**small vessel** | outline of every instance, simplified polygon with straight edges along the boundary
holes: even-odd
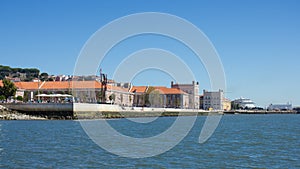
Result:
[[[245,98],[241,97],[240,98],[233,101],[235,105],[239,105],[237,106],[244,109],[246,108],[251,109],[256,107],[254,102],[250,99]]]

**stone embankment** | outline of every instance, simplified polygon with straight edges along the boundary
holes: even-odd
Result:
[[[18,111],[13,111],[6,108],[0,105],[0,120],[46,120],[46,118],[42,117],[35,116],[23,114],[21,113],[16,112]]]
[[[53,120],[69,120],[92,119],[101,119],[124,118],[147,117],[179,116],[193,116],[197,115],[199,116],[231,114],[296,114],[298,111],[274,111],[260,110],[256,111],[252,110],[245,110],[219,111],[211,111],[187,109],[163,108],[132,107],[123,107],[118,105],[102,104],[97,104],[79,103],[69,104],[47,103],[21,103],[19,104],[3,104],[3,106],[0,106],[0,120],[42,120],[46,119]]]

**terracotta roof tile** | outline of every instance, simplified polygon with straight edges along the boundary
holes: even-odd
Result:
[[[169,88],[161,86],[156,86],[158,87],[153,87],[157,90],[161,92],[159,93],[168,94],[188,94],[179,89],[175,88]]]
[[[54,90],[74,88],[80,89],[89,88],[101,88],[101,83],[97,81],[57,81],[47,81],[45,82],[15,82],[16,87],[20,89],[32,90],[33,89],[38,89],[38,85],[42,90]]]
[[[100,82],[96,81],[73,81],[71,84],[71,89],[72,87],[77,89],[92,88],[98,89],[102,88],[102,86]]]
[[[39,84],[40,83],[42,82],[16,82],[14,83],[17,88],[21,89],[25,89],[29,90],[32,89],[30,90],[36,89],[37,91]]]
[[[145,93],[146,92],[147,86],[133,86],[130,91],[130,92],[135,93]]]
[[[16,87],[20,89],[31,90],[37,90],[39,86],[41,90],[63,90],[75,88],[76,89],[93,89],[91,88],[99,89],[102,87],[101,83],[97,81],[51,81],[48,81],[44,82],[15,82]],[[186,93],[179,89],[175,88],[169,88],[162,86],[155,86],[154,88],[160,92],[160,93],[169,94],[186,94]],[[130,90],[130,92],[135,93],[133,92],[139,93],[145,93],[148,87],[146,86],[133,86]],[[110,90],[120,91],[124,92],[128,92],[128,89],[120,87],[109,85],[107,85],[107,89]],[[2,83],[2,81],[0,81],[0,86]]]

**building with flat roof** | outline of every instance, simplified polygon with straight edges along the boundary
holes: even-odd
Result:
[[[288,102],[287,104],[270,104],[267,109],[270,110],[293,110],[292,104]]]
[[[209,91],[203,90],[203,101],[201,101],[203,105],[202,105],[201,109],[202,108],[205,110],[212,110],[210,109],[217,110],[223,110],[223,102],[224,98],[223,94],[223,90],[215,91]]]

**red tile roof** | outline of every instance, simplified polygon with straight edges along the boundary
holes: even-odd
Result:
[[[169,88],[161,86],[156,86],[158,87],[153,87],[161,93],[164,94],[188,94],[179,89],[175,88]]]
[[[147,89],[147,86],[133,86],[130,91],[130,92],[135,93],[145,93]]]
[[[188,94],[179,89],[175,88],[169,88],[162,86],[154,86],[155,90],[159,91],[162,94]],[[141,93],[145,93],[148,87],[146,86],[133,86],[130,91],[131,92]]]
[[[29,90],[38,89],[39,83],[43,83],[41,82],[16,82],[14,83],[17,88],[21,89],[25,89]]]
[[[40,90],[66,90],[74,88],[75,89],[100,89],[102,86],[100,82],[96,81],[48,81],[44,82],[15,82],[15,84],[18,89],[31,90],[37,90],[39,86]],[[154,88],[163,94],[186,94],[186,93],[179,89],[175,88],[169,88],[162,86],[154,86]],[[146,86],[133,86],[130,90],[130,92],[135,93],[133,92],[140,93],[145,93],[148,87]],[[107,90],[112,90],[117,91],[128,92],[128,90],[124,88],[110,85],[107,85]],[[2,81],[0,81],[0,86],[2,85]]]
[[[101,83],[97,81],[57,81],[48,81],[44,82],[15,82],[16,87],[20,89],[31,90],[37,90],[38,88],[38,87],[43,90],[55,90],[70,89],[74,88],[78,89],[91,88],[101,88]]]
[[[98,89],[102,88],[102,86],[100,82],[96,81],[75,81],[71,83],[71,89],[72,87],[77,89],[92,88]]]

